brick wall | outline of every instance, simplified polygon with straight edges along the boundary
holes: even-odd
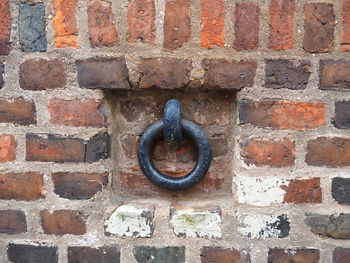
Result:
[[[0,0],[0,262],[26,263],[161,262],[243,263],[284,262],[313,263],[350,263],[350,54],[350,0],[266,0],[262,1],[220,0],[115,0]],[[161,118],[165,101],[175,97],[182,102],[183,117],[201,126],[210,139],[213,151],[212,165],[206,177],[192,189],[176,192],[163,190],[150,183],[141,171],[136,158],[138,140],[147,126]],[[178,148],[159,141],[153,151],[153,159],[159,169],[172,176],[183,176],[193,168],[196,154],[191,141],[185,139]]]

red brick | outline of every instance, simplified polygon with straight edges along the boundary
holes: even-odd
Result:
[[[37,200],[44,197],[44,184],[42,174],[32,172],[34,173],[12,173],[0,174],[0,199],[10,200],[13,199],[19,201],[30,201]]]
[[[154,0],[131,0],[128,9],[127,13],[128,27],[128,42],[133,43],[139,41],[147,43],[153,43],[155,40],[155,5]]]
[[[200,256],[201,260],[201,263],[251,263],[250,254],[245,251],[239,251],[235,249],[224,248],[220,247],[203,247],[201,250]]]
[[[249,165],[261,166],[278,167],[289,167],[293,166],[295,159],[295,143],[285,137],[283,140],[254,139],[249,140],[241,144],[242,149],[241,154],[245,163]]]
[[[16,160],[16,142],[13,136],[11,135],[1,134],[0,137],[0,163],[9,162]]]
[[[11,123],[21,125],[27,125],[36,124],[36,110],[35,106],[33,102],[27,101],[22,98],[17,98],[12,100],[4,100],[0,99],[0,123]]]
[[[88,23],[89,29],[90,43],[92,47],[105,46],[111,46],[118,42],[118,36],[114,16],[112,9],[111,3],[103,1],[95,1],[97,2],[90,3],[88,7]]]
[[[224,47],[224,29],[225,9],[224,0],[201,0],[201,26],[202,24],[201,33],[201,46],[207,48],[211,48],[214,44],[220,47]]]
[[[307,145],[307,153],[305,158],[305,162],[309,165],[318,166],[339,167],[350,166],[350,138],[335,138],[319,137],[316,139],[310,140]]]
[[[270,6],[269,12],[270,18],[269,22],[270,24],[270,31],[268,47],[273,50],[289,50],[295,48],[295,8],[296,10],[295,0],[272,0]]]
[[[349,263],[350,255],[350,248],[342,248],[338,247],[334,249],[333,254],[333,263]]]
[[[0,55],[7,55],[10,53],[11,45],[10,41],[11,29],[11,17],[10,13],[9,0],[1,0],[0,3]]]
[[[239,109],[240,123],[243,124],[249,123],[254,126],[260,127],[280,129],[301,130],[312,129],[324,125],[326,121],[325,118],[325,113],[326,109],[325,104],[316,102],[288,101],[262,101],[258,102],[247,100],[243,100],[239,102]]]
[[[350,90],[350,62],[342,60],[335,61],[331,60],[320,60],[320,81],[319,88],[323,90]]]
[[[61,172],[57,172],[52,174],[52,178],[54,185],[54,192],[58,195],[63,198],[75,200],[86,200],[92,197],[98,192],[102,190],[108,182],[108,174],[88,173],[77,173]]]
[[[52,124],[69,126],[102,127],[106,125],[105,117],[103,113],[100,109],[100,103],[94,99],[78,100],[70,100],[52,99],[49,103],[48,107],[51,117],[50,121]]]
[[[167,1],[165,5],[164,30],[164,40],[163,44],[164,48],[171,51],[181,47],[187,42],[189,42],[191,34],[190,17],[190,2],[186,0],[174,0],[172,1]]]
[[[258,5],[253,3],[237,3],[235,10],[235,24],[234,26],[235,38],[233,46],[237,51],[250,50],[257,50],[259,46],[259,22],[260,10]]]
[[[23,233],[27,231],[27,226],[26,217],[23,211],[15,210],[0,210],[0,233],[11,234],[18,234]]]
[[[298,204],[313,203],[315,204],[322,203],[322,190],[320,184],[320,178],[313,178],[309,179],[294,179],[289,181],[288,187],[280,187],[286,191],[283,202],[286,203]]]
[[[69,47],[78,48],[78,30],[76,18],[75,14],[76,10],[77,0],[54,0],[54,5],[55,15],[53,24],[55,32],[54,38],[56,48],[60,48]]]
[[[306,52],[316,53],[319,52],[329,52],[333,50],[334,34],[335,20],[335,16],[332,4],[326,3],[309,3],[304,6],[304,11],[305,15],[304,22],[304,32],[303,47]]]
[[[86,232],[86,224],[85,219],[81,212],[73,210],[57,210],[51,213],[47,210],[43,210],[45,211],[41,211],[41,223],[45,234],[52,235],[59,235],[59,236],[67,234],[80,235],[84,235]]]
[[[20,87],[25,90],[41,90],[50,89],[61,88],[65,87],[67,83],[66,74],[66,66],[64,62],[60,60],[56,59],[51,60],[43,59],[32,59],[24,62],[20,65],[20,69],[19,76]]]
[[[342,6],[342,15],[343,25],[343,29],[340,42],[340,50],[343,51],[350,51],[350,0],[344,0]]]
[[[53,162],[84,162],[85,158],[85,148],[84,141],[80,139],[70,138],[62,138],[55,135],[50,134],[45,138],[38,135],[32,134],[26,134],[26,161]]]
[[[274,249],[269,249],[268,258],[268,263],[281,263],[288,262],[309,263],[319,263],[320,257],[320,255],[319,250],[313,249],[299,248],[301,249],[286,249],[272,248]]]

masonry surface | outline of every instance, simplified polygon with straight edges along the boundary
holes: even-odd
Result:
[[[0,0],[0,263],[127,263],[265,263],[295,262],[302,263],[350,263],[350,0],[31,0]],[[185,191],[166,191],[155,186],[142,174],[137,159],[137,143],[145,128],[161,118],[165,102],[176,97],[182,104],[182,116],[202,127],[210,141],[213,152],[212,164],[205,178],[197,185]],[[186,137],[177,148],[158,140],[152,153],[155,166],[168,175],[178,177],[189,173],[196,162],[196,151],[191,140]]]

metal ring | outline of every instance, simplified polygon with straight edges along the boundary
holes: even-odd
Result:
[[[170,99],[172,100],[167,101],[166,105],[165,105],[163,117],[164,129],[164,137],[165,141],[172,145],[176,145],[180,143],[182,140],[182,136],[181,115],[181,105],[179,101],[175,99]]]
[[[164,124],[162,120],[153,124],[148,128],[145,131],[140,140],[138,147],[138,160],[141,168],[144,173],[149,179],[151,181],[158,186],[164,188],[171,190],[181,190],[189,188],[199,182],[206,174],[210,166],[212,156],[210,144],[208,139],[200,127],[190,121],[182,120],[182,131],[191,138],[195,144],[197,149],[197,163],[191,172],[185,176],[177,178],[166,175],[160,172],[154,165],[151,159],[151,153],[152,147],[156,139],[159,139],[163,137],[163,132]]]

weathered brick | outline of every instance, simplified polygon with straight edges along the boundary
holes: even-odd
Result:
[[[204,59],[202,62],[202,66],[205,71],[205,74],[203,80],[202,88],[210,90],[211,89],[240,89],[245,87],[249,87],[253,86],[254,82],[254,78],[256,73],[257,65],[255,61],[231,61],[223,59]]]
[[[121,136],[119,140],[120,140],[121,147],[123,151],[124,154],[127,158],[136,159],[137,155],[137,147],[139,138],[140,137],[134,134],[125,134]]]
[[[88,141],[86,142],[86,146],[85,161],[88,162],[97,162],[101,160],[102,159],[106,159],[109,157],[110,149],[110,138],[109,134],[105,133],[101,133],[94,136]]]
[[[320,65],[320,79],[319,88],[323,90],[350,90],[350,61],[338,60],[340,61],[325,60],[321,60]]]
[[[280,59],[272,60],[268,59],[264,61],[266,62],[265,74],[265,88],[271,88],[278,89],[285,88],[297,90],[306,88],[310,78],[311,70],[311,65],[310,61],[303,60],[299,61],[293,61],[284,59]]]
[[[317,166],[339,167],[350,166],[350,138],[335,138],[319,137],[316,139],[310,140],[307,145],[307,151],[305,161],[308,165]]]
[[[155,5],[154,0],[132,0],[129,4],[127,13],[128,29],[128,42],[133,43],[139,41],[147,43],[153,43],[155,40]]]
[[[7,55],[10,53],[11,47],[10,37],[11,33],[11,16],[10,11],[9,0],[3,0],[1,1],[0,2],[0,55]]]
[[[25,90],[43,90],[48,89],[61,88],[65,87],[67,83],[66,74],[66,66],[64,62],[60,60],[56,59],[51,60],[43,59],[32,59],[24,62],[20,65],[19,79],[20,87]]]
[[[280,238],[284,238],[289,236],[290,224],[288,216],[284,214],[276,216],[275,215],[259,214],[254,214],[250,215],[243,215],[238,217],[238,221],[239,221],[237,230],[242,236],[247,237],[253,239]]]
[[[335,109],[334,116],[332,122],[335,127],[342,129],[350,129],[350,101],[342,101],[340,102],[335,102]]]
[[[23,233],[27,231],[27,225],[25,213],[23,211],[15,210],[0,210],[0,233],[11,234],[18,234]]]
[[[156,107],[157,107],[157,103],[148,99],[138,98],[131,98],[126,100],[122,100],[120,103],[120,111],[123,117],[129,122],[135,122],[140,120],[144,118],[146,114],[148,114],[155,111]]]
[[[160,248],[156,247],[142,246],[138,246],[136,247],[135,247],[133,252],[135,258],[138,263],[153,262],[162,262],[181,263],[185,262],[185,246],[179,247],[162,247]]]
[[[349,262],[350,256],[350,249],[348,248],[342,248],[338,247],[334,249],[333,254],[333,263],[345,263]]]
[[[269,40],[268,45],[269,49],[274,50],[289,50],[295,48],[295,15],[296,5],[295,0],[272,0],[270,6],[269,11],[270,19],[269,17],[270,29]]]
[[[290,249],[270,248],[268,254],[268,263],[277,263],[288,262],[309,263],[319,263],[320,258],[320,254],[319,250],[313,249],[302,248]]]
[[[200,253],[201,263],[250,263],[251,261],[249,252],[244,250],[240,251],[237,250],[232,248],[212,247],[203,247]]]
[[[118,42],[118,36],[113,12],[112,11],[112,7],[111,3],[103,1],[97,1],[95,2],[91,2],[88,7],[88,21],[89,31],[90,43],[92,47],[107,46],[111,46]]]
[[[235,19],[234,32],[235,38],[233,46],[237,51],[250,50],[250,51],[259,49],[259,24],[260,10],[258,5],[254,3],[248,3],[240,3],[236,4],[235,11]]]
[[[77,0],[54,0],[54,5],[55,15],[53,24],[55,32],[54,36],[55,46],[59,48],[69,47],[78,48],[78,30],[76,18],[75,14],[76,10]]]
[[[12,100],[8,100],[0,99],[0,123],[11,123],[21,125],[27,125],[36,124],[37,120],[36,119],[36,109],[34,103],[26,100],[20,97]]]
[[[346,178],[336,177],[332,179],[332,196],[338,203],[343,204],[350,205],[350,178]]]
[[[68,247],[68,263],[79,263],[77,262],[86,263],[119,263],[120,261],[120,248],[116,246],[105,246],[96,248],[86,247],[81,246],[79,247]]]
[[[305,223],[310,229],[313,233],[321,236],[336,239],[350,239],[350,214],[345,214],[342,213],[338,214],[327,215],[313,214],[306,214]]]
[[[45,8],[44,4],[37,4],[33,5],[29,4],[22,4],[19,8],[18,26],[19,28],[19,40],[21,47],[22,51],[27,52],[45,52],[47,49],[47,43],[45,30],[46,26],[45,21]]]
[[[239,116],[241,125],[249,123],[254,126],[260,127],[280,129],[301,130],[312,129],[324,125],[326,121],[325,116],[326,107],[324,103],[314,102],[290,101],[274,101],[270,100],[260,101],[241,100],[239,103]]]
[[[343,51],[350,51],[350,1],[348,0],[344,0],[342,4],[342,14],[343,30],[341,35],[340,46],[340,50]]]
[[[0,163],[9,162],[16,160],[16,147],[17,145],[13,135],[1,134],[0,135]]]
[[[214,45],[221,47],[225,46],[224,45],[224,31],[225,9],[224,0],[201,0],[201,26],[202,24],[201,33],[201,46],[206,48],[210,48]]]
[[[221,208],[196,208],[176,207],[172,207],[170,211],[170,224],[176,236],[182,237],[217,238],[221,238],[222,234],[221,229]]]
[[[80,139],[72,138],[63,138],[56,135],[50,134],[44,137],[34,134],[30,133],[26,135],[26,161],[52,162],[84,162],[85,158],[85,148],[84,141]]]
[[[190,18],[190,2],[186,0],[174,0],[165,2],[164,32],[164,39],[163,44],[164,48],[171,51],[181,47],[190,40],[191,33]]]
[[[329,52],[333,50],[334,35],[335,21],[335,16],[332,4],[328,3],[309,3],[304,6],[304,32],[303,47],[306,52],[310,52],[314,53],[321,52]]]
[[[44,190],[44,184],[42,174],[33,172],[31,173],[6,173],[0,174],[0,199],[8,200],[25,201],[31,201],[40,199],[45,197]]]
[[[86,200],[91,198],[97,193],[101,191],[107,185],[108,181],[108,174],[90,173],[83,173],[57,172],[52,174],[52,178],[54,186],[54,192],[58,195],[63,198],[75,200]]]
[[[77,100],[72,100],[52,99],[49,103],[48,107],[51,117],[50,121],[52,124],[69,126],[102,127],[106,125],[105,117],[103,113],[100,109],[100,102],[93,99]]]
[[[0,63],[0,88],[1,90],[4,86],[4,76],[3,78],[4,70],[4,64],[2,63]]]
[[[84,216],[81,212],[73,210],[57,210],[51,213],[47,210],[45,210],[40,212],[41,218],[41,223],[45,234],[52,235],[59,235],[59,236],[67,234],[80,235],[84,235],[86,232],[86,224]]]
[[[184,88],[189,82],[190,64],[189,60],[166,58],[162,58],[158,59],[145,59],[141,61],[139,65],[139,69],[141,74],[140,83],[140,88],[149,88],[172,89],[177,89]]]
[[[144,205],[138,205],[126,204],[117,208],[108,219],[104,222],[105,228],[105,233],[107,236],[111,235],[115,235],[121,237],[148,238],[152,237],[154,229],[154,225],[153,221],[154,217],[154,207],[147,207]]]
[[[261,166],[278,167],[289,167],[293,165],[295,160],[295,143],[285,137],[283,140],[278,140],[256,139],[258,138],[245,141],[241,143],[241,149],[242,147],[241,155],[245,163],[249,165]]]
[[[89,88],[94,89],[98,88],[107,89],[130,89],[128,69],[124,57],[119,58],[108,59],[106,58],[95,58],[84,60],[78,60],[76,64],[78,71],[78,82],[81,88]]]
[[[7,250],[8,258],[11,262],[18,263],[33,263],[31,262],[40,263],[58,263],[58,248],[55,246],[50,246],[38,244],[33,245],[25,244],[20,244],[10,243]]]
[[[262,178],[260,177],[237,176],[234,180],[236,187],[236,198],[238,203],[259,206],[268,206],[274,204],[289,203],[293,204],[322,203],[322,190],[320,186],[320,178],[300,179],[283,179],[271,177]]]

